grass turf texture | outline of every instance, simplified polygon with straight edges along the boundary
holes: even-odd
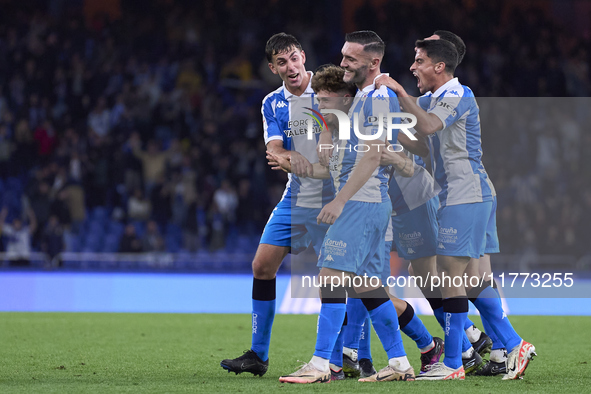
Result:
[[[539,356],[530,364],[523,381],[501,381],[501,377],[467,377],[466,381],[361,383],[349,379],[328,384],[300,385],[279,384],[278,376],[296,371],[300,364],[297,360],[309,361],[314,350],[317,316],[281,315],[276,316],[270,354],[270,369],[262,379],[246,373],[237,376],[222,369],[219,364],[222,359],[239,356],[250,344],[250,315],[172,314],[0,313],[0,393],[94,393],[237,392],[384,392],[403,389],[405,393],[432,391],[482,393],[497,392],[586,392],[591,386],[588,339],[591,317],[510,316],[514,327],[536,346]],[[374,332],[372,345],[375,365],[378,369],[386,365],[387,359]],[[418,372],[420,366],[419,353],[415,345],[403,335],[410,362]],[[427,327],[436,335],[442,335],[433,317],[423,317]]]

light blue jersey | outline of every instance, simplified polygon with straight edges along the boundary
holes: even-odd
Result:
[[[353,123],[358,116],[359,133],[363,135],[373,135],[381,131],[380,140],[385,141],[387,137],[386,130],[387,126],[384,121],[382,130],[378,130],[378,117],[381,113],[384,117],[391,112],[400,112],[397,96],[393,91],[384,86],[377,90],[373,84],[357,92],[354,102],[349,111],[349,117]],[[364,151],[370,147],[373,141],[360,139],[351,127],[349,140],[338,140],[338,145],[331,158],[330,170],[337,194],[344,186],[358,163],[364,155]],[[389,201],[388,190],[388,184],[390,177],[391,167],[378,166],[369,179],[350,200],[365,202],[380,202]],[[397,129],[393,132],[393,139],[397,136]]]
[[[261,112],[263,117],[264,139],[266,144],[274,140],[282,140],[284,149],[296,151],[302,155],[311,163],[319,162],[316,149],[319,137],[320,129],[316,124],[313,129],[315,136],[311,139],[307,139],[308,122],[313,122],[309,108],[318,109],[311,86],[312,73],[308,72],[310,76],[310,82],[304,93],[300,96],[295,96],[285,88],[285,84],[276,90],[267,95],[263,100]],[[331,181],[308,178],[300,178],[293,174],[288,174],[288,181],[282,199],[289,202],[291,206],[307,208],[320,208],[334,198],[334,191]]]
[[[428,93],[417,100],[418,104],[429,113],[435,114],[442,122],[444,127],[431,136],[430,141],[433,151],[433,158],[434,176],[441,189],[439,196],[441,206],[464,204],[479,202],[492,201],[493,195],[493,189],[481,160],[482,154],[479,109],[472,91],[466,86],[461,85],[457,78],[453,78],[432,94]]]

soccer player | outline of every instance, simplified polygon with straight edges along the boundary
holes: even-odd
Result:
[[[262,107],[264,138],[269,152],[290,160],[293,171],[290,175],[282,198],[273,211],[266,225],[253,261],[252,320],[252,348],[236,359],[226,359],[221,362],[222,368],[235,373],[249,372],[261,376],[266,373],[269,363],[268,356],[272,325],[275,316],[276,290],[276,274],[285,256],[290,252],[295,253],[305,249],[312,241],[317,255],[328,226],[315,220],[323,206],[334,198],[334,189],[330,181],[307,178],[312,169],[310,162],[318,162],[316,150],[317,138],[307,139],[307,124],[309,119],[306,107],[314,107],[314,94],[310,84],[312,74],[305,69],[306,56],[300,44],[294,36],[279,32],[268,40],[265,50],[271,71],[281,77],[284,84],[263,99]],[[320,134],[318,127],[314,132]]]
[[[413,178],[405,178],[396,173],[390,183],[389,193],[393,204],[392,222],[395,231],[388,231],[387,241],[391,244],[394,239],[399,256],[411,261],[412,270],[424,279],[437,275],[436,265],[437,227],[436,213],[439,205],[438,194],[440,189],[435,187],[433,178],[428,172],[419,156],[425,157],[429,155],[429,149],[418,143],[414,143],[403,134],[399,133],[399,143],[418,154]],[[356,299],[348,301],[348,325],[344,327],[345,335],[344,360],[346,372],[351,373],[357,368],[356,359],[362,376],[371,365],[371,357],[367,343],[369,338],[364,331],[361,335],[364,339],[359,345],[359,334],[355,336],[361,329],[357,317],[358,312],[354,307]],[[429,341],[429,347],[422,347],[421,336],[422,330],[413,330],[414,323],[418,321],[411,305],[401,300],[393,298],[398,314],[401,330],[415,340],[421,351],[421,373],[426,372],[427,366],[438,361],[443,349],[443,341],[435,337],[434,347]],[[479,369],[484,363],[481,356],[490,349],[491,341],[486,334],[482,333],[467,318],[466,323],[466,334],[471,334],[462,338],[462,361],[467,374]],[[441,293],[438,288],[431,290],[428,285],[421,288],[430,303],[439,323],[444,327],[442,300]],[[444,31],[437,31],[428,39],[439,39],[443,37],[454,44],[464,56],[465,46],[460,38],[452,33]],[[382,165],[388,165],[393,153],[385,149],[382,153]],[[389,274],[388,269],[382,278],[383,282]],[[364,324],[363,329],[367,330],[368,325]],[[322,161],[322,152],[318,155]]]
[[[369,350],[369,336],[365,335],[371,324],[367,319],[368,313],[360,298],[350,297],[347,303],[347,323],[342,330],[345,351],[343,355],[339,352],[341,336],[337,341],[337,345],[330,360],[333,379],[337,376],[344,378],[344,374],[340,370],[343,365],[348,368],[347,373],[354,376],[368,377],[376,373],[371,360],[371,354]],[[422,370],[426,365],[438,361],[443,349],[443,341],[439,338],[433,338],[421,321],[415,314],[411,305],[404,301],[392,297],[399,319],[400,329],[415,341],[422,353]],[[408,178],[413,176],[415,169],[412,160],[402,153],[396,152],[392,149],[385,149],[382,157],[388,156],[387,164],[382,160],[382,164],[386,166],[394,165],[397,178]],[[319,90],[339,93],[333,85],[339,86],[337,82],[327,83],[327,71],[321,70],[313,79],[312,86],[317,94]],[[389,256],[392,243],[392,230],[389,224],[384,251],[384,270],[387,274],[381,276],[384,284],[389,274]],[[399,188],[390,186],[389,190],[394,209],[401,211],[408,210],[407,204],[401,196]],[[334,79],[343,74],[344,70],[333,66],[328,69],[330,76]],[[363,68],[355,70],[360,81],[365,81],[368,70]],[[421,181],[421,177],[417,177],[418,182],[414,182],[419,195],[423,192],[425,184]],[[321,142],[331,142],[331,137],[326,141],[326,132],[331,135],[331,131],[322,131]],[[414,193],[409,200],[409,204],[417,204]],[[359,345],[361,336],[365,336],[364,347]],[[360,353],[359,363],[356,362],[359,348]],[[433,257],[436,245],[433,241]],[[353,67],[345,63],[351,71]],[[322,102],[325,98],[317,99]]]
[[[321,282],[328,283],[335,279],[365,274],[376,276],[382,271],[384,238],[391,212],[391,203],[387,192],[389,175],[384,167],[379,166],[381,150],[385,148],[385,127],[378,129],[375,114],[397,112],[399,108],[394,94],[387,89],[376,90],[372,81],[380,74],[380,66],[385,46],[382,40],[374,32],[362,31],[348,34],[343,49],[344,82],[356,84],[359,90],[348,114],[355,119],[358,115],[361,132],[366,138],[381,134],[369,144],[363,144],[365,140],[353,132],[349,139],[339,139],[337,152],[331,158],[330,170],[337,192],[336,199],[323,208],[317,220],[330,224],[319,258]],[[414,380],[414,372],[408,361],[401,340],[396,311],[380,281],[377,285],[365,282],[361,287],[321,287],[322,306],[319,318],[316,350],[310,362],[294,373],[280,378],[280,382],[305,383],[330,381],[329,361],[345,316],[346,293],[353,297],[363,294],[362,302],[368,312],[389,359],[389,365],[377,373],[360,381]],[[323,97],[326,92],[319,92],[318,96]],[[356,149],[362,145],[364,149]]]
[[[428,105],[426,111],[392,78],[383,78],[376,83],[387,85],[399,95],[404,110],[416,115],[418,122],[414,129],[423,136],[431,136],[434,149],[435,178],[441,187],[438,217],[439,227],[437,259],[438,271],[442,277],[454,278],[462,277],[471,259],[479,259],[484,253],[486,245],[486,230],[493,207],[493,195],[488,177],[481,161],[480,126],[477,106],[472,90],[460,84],[453,74],[458,61],[458,52],[452,44],[444,40],[418,40],[416,44],[415,61],[410,69],[418,80],[417,85]],[[437,364],[418,378],[427,380],[464,379],[464,369],[461,363],[461,337],[468,309],[468,301],[465,288],[444,281],[441,289],[446,323],[445,331],[446,345],[444,362]],[[493,296],[487,287],[474,302],[481,314],[490,324],[492,329],[511,352],[508,357],[507,373],[502,379],[519,379],[535,354],[535,347],[521,339],[504,315],[499,298],[487,298]]]
[[[477,329],[473,323],[468,319],[466,321],[465,331],[475,350],[482,355],[490,350],[491,355],[489,361],[479,370],[475,374],[479,376],[492,376],[506,373],[506,367],[507,353],[505,346],[495,334],[487,320],[481,316],[481,319],[486,332],[489,336]],[[486,278],[492,273],[490,258],[490,253],[499,253],[499,245],[496,224],[496,211],[497,205],[496,196],[496,192],[489,177],[488,180],[490,184],[493,199],[493,209],[491,213],[491,218],[487,225],[485,254],[479,259],[471,259],[467,269],[468,276],[478,276]],[[443,39],[452,43],[458,52],[458,65],[461,63],[466,52],[466,47],[462,39],[454,33],[443,30],[436,30],[432,36],[425,39]],[[480,292],[488,287],[494,287],[490,280],[486,280],[483,285],[475,289],[467,288],[467,295],[471,301],[475,300],[478,296]]]

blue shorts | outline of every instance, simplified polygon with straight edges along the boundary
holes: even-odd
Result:
[[[493,205],[490,216],[487,226],[486,231],[486,239],[485,254],[500,253],[499,241],[497,231],[496,220],[497,202],[497,198],[495,195],[493,198]]]
[[[393,237],[396,247],[399,256],[407,260],[413,260],[419,258],[434,256],[437,254],[437,236],[438,232],[437,215],[437,211],[439,207],[439,200],[437,196],[431,199],[424,204],[408,212],[401,215],[392,217],[393,233]]]
[[[382,270],[381,279],[384,286],[386,286],[388,277],[391,276],[390,257],[390,253],[392,249],[392,245],[393,241],[386,241],[383,250],[383,255],[384,265]]]
[[[329,225],[323,223],[319,225],[316,219],[322,209],[296,207],[292,207],[290,202],[282,200],[275,208],[269,218],[260,240],[260,244],[268,244],[278,246],[291,247],[290,253],[297,254],[305,250],[311,243],[314,249],[317,256]]]
[[[341,214],[334,224],[330,226],[326,234],[321,250],[318,263],[318,267],[325,267],[337,270],[354,273],[358,275],[381,276],[383,268],[383,252],[385,235],[391,213],[392,206],[390,201],[379,203],[373,203],[354,201],[348,201],[345,205]]]
[[[441,207],[438,211],[438,219],[439,229],[437,241],[437,255],[442,255],[460,257],[468,257],[477,259],[484,255],[486,243],[486,234],[487,224],[490,218],[493,202],[490,201],[475,203],[454,205]]]

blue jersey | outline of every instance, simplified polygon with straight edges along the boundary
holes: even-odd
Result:
[[[479,113],[479,109],[472,91],[466,86],[461,85],[457,78],[453,78],[432,94],[428,93],[417,100],[418,104],[429,113],[435,114],[443,123],[443,128],[430,137],[433,154],[434,177],[441,188],[439,196],[441,206],[473,203],[477,202],[492,201],[493,189],[485,169],[482,163],[481,132]]]
[[[320,129],[317,124],[313,126],[314,138],[308,139],[307,135],[308,127],[308,122],[313,122],[309,108],[317,109],[311,83],[312,72],[308,72],[310,76],[310,82],[304,93],[299,97],[292,94],[286,89],[285,84],[269,94],[263,99],[261,112],[263,117],[264,139],[266,144],[274,140],[282,140],[284,149],[296,151],[302,155],[311,163],[315,163],[319,161],[316,149],[319,137]],[[308,208],[320,208],[334,198],[334,189],[331,181],[308,178],[300,178],[293,174],[288,174],[288,181],[282,199],[290,202],[292,206]]]
[[[373,84],[357,92],[354,102],[349,111],[349,117],[354,123],[356,114],[358,118],[359,132],[363,135],[372,135],[382,132],[380,140],[385,141],[387,137],[386,130],[387,126],[384,121],[382,130],[378,129],[379,122],[378,118],[379,114],[385,116],[390,112],[400,112],[398,101],[394,92],[384,86],[377,90]],[[372,144],[372,140],[365,140],[358,137],[351,126],[349,140],[338,140],[338,147],[331,158],[330,171],[335,184],[335,188],[337,193],[343,188],[353,171],[364,154],[364,150]],[[351,201],[372,202],[382,202],[389,201],[388,190],[388,184],[390,177],[390,167],[377,166],[368,181],[351,197]],[[397,137],[397,129],[392,134]]]

